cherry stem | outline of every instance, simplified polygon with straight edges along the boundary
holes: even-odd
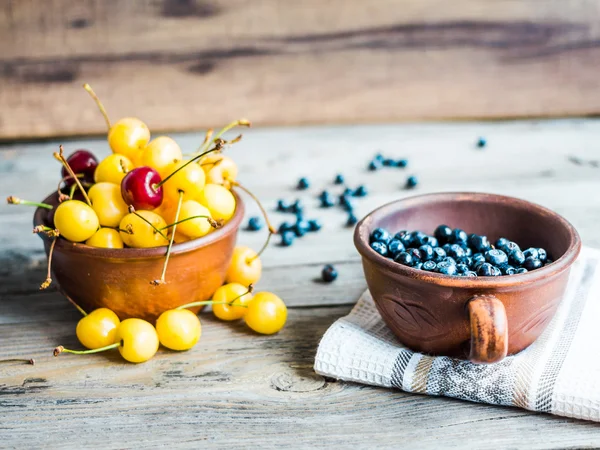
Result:
[[[8,358],[10,359],[6,359],[0,360],[0,363],[13,362],[21,362],[26,363],[31,365],[35,365],[35,360],[32,358],[28,359],[20,358]]]
[[[167,236],[159,229],[151,223],[151,222],[141,215],[131,207],[130,208],[130,212],[132,213],[141,219],[153,228],[155,232],[160,234],[165,240],[168,240]]]
[[[63,150],[63,146],[61,144],[59,147],[59,152],[54,152],[54,157],[60,161],[64,166],[71,176],[75,181],[89,206],[91,207],[92,205],[90,200],[79,179],[70,166],[64,156]]]
[[[39,225],[33,228],[33,234],[43,233],[47,235],[49,237],[57,237],[61,234],[60,233],[57,229],[54,229],[50,227],[42,225]]]
[[[51,267],[53,254],[56,243],[58,239],[58,237],[56,237],[53,241],[50,247],[50,249],[48,255],[48,262],[47,277],[45,281],[40,285],[40,290],[43,290],[48,288],[52,282],[51,273]]]
[[[181,207],[183,199],[184,192],[180,190],[179,195],[178,203],[174,219],[175,219],[175,224],[173,224],[173,228],[170,240],[167,249],[166,257],[164,263],[162,272],[160,280],[156,280],[150,283],[156,285],[161,284],[165,284],[165,280],[166,272],[171,252],[172,247],[174,240]]]
[[[204,140],[201,146],[202,147],[206,145],[210,140],[214,132],[215,131],[211,128],[206,131],[206,132]]]
[[[183,219],[182,219],[164,227],[160,228],[161,231],[169,228],[174,227],[179,224],[183,223],[190,220],[198,219],[203,218],[208,220],[210,225],[214,228],[219,228],[219,222],[213,219],[209,216],[203,215],[196,215],[198,216],[193,216]],[[175,228],[174,228],[173,233],[175,232]]]
[[[84,317],[88,315],[86,311],[81,308],[72,298],[63,292],[62,292],[65,297]]]
[[[235,306],[247,308],[247,305],[241,305],[243,304],[236,305],[229,302],[216,302],[211,300],[209,301],[203,301],[195,302],[183,305],[176,308],[174,309],[179,310],[198,306],[211,305],[217,305],[226,304],[231,306]],[[241,296],[248,294],[246,293]]]
[[[88,83],[85,83],[82,87],[86,90],[96,103],[98,107],[106,122],[108,130],[110,131],[111,127],[111,123],[107,112],[99,98]]]
[[[55,357],[62,353],[68,353],[80,355],[91,354],[98,353],[117,348],[122,344],[119,343],[115,343],[104,347],[82,351],[73,350],[65,348],[61,346],[56,347],[53,351],[53,354]]]
[[[178,172],[183,169],[190,164],[208,154],[217,151],[221,150],[223,145],[221,141],[217,141],[215,145],[212,149],[206,151],[194,157],[178,168],[170,174],[164,179],[152,187],[156,190],[166,182],[173,176]]]
[[[59,196],[62,194],[61,189],[61,185],[68,180],[72,179],[73,178],[71,175],[67,175],[67,176],[61,179],[58,184],[57,188],[57,192]],[[76,174],[77,178],[83,178],[84,176],[84,174]],[[76,186],[76,184],[72,185],[75,186]]]
[[[221,129],[214,137],[213,142],[215,142],[226,132],[237,126],[242,126],[251,127],[251,122],[246,119],[241,119],[230,123]],[[208,139],[204,138],[206,139],[198,150],[199,153],[206,150],[210,144],[210,138],[207,131],[207,134]],[[208,130],[211,131],[213,130]]]
[[[247,258],[246,261],[247,264],[251,264],[255,259],[259,258],[262,254],[267,248],[269,244],[270,240],[274,233],[273,233],[269,230],[268,236],[263,245],[257,254],[250,258]]]
[[[73,199],[74,194],[76,189],[77,189],[77,185],[75,184],[73,184],[70,189],[69,195],[70,199]]]
[[[35,202],[24,200],[14,196],[11,196],[7,197],[7,204],[33,206],[47,209],[52,210],[53,206],[45,203]]]

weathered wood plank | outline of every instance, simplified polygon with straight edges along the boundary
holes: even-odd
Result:
[[[226,325],[202,313],[203,338],[193,350],[183,353],[161,351],[153,360],[138,366],[122,362],[116,354],[78,357],[69,354],[54,359],[49,352],[58,343],[77,345],[73,332],[78,313],[66,310],[58,298],[30,295],[28,308],[16,307],[16,314],[30,317],[31,323],[0,323],[1,342],[10,342],[0,350],[0,358],[15,356],[36,357],[36,366],[6,364],[0,365],[0,408],[2,412],[3,446],[114,448],[168,445],[229,447],[233,448],[324,447],[393,448],[400,444],[425,448],[453,447],[470,448],[562,448],[600,445],[600,429],[594,424],[528,413],[520,410],[471,404],[445,399],[436,399],[322,379],[311,370],[318,339],[334,320],[348,311],[348,307],[291,310],[289,325],[277,336],[263,337],[247,333],[242,324]],[[39,312],[46,311],[46,320],[40,321]]]
[[[401,9],[394,0],[373,1],[367,6],[359,0],[305,1],[283,6],[275,0],[247,2],[240,0],[144,0],[75,1],[7,0],[0,9],[0,102],[5,106],[0,112],[0,138],[55,136],[104,132],[104,123],[80,86],[85,81],[96,87],[114,117],[138,115],[154,129],[187,130],[229,121],[233,116],[245,115],[262,124],[281,124],[384,121],[414,119],[588,115],[600,112],[599,82],[594,70],[600,57],[598,29],[594,22],[600,7],[592,0],[539,0],[488,2],[457,0],[451,4],[430,0],[403,2]]]

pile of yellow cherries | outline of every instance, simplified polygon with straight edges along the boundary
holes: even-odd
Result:
[[[35,206],[49,209],[47,224],[36,227],[33,231],[53,237],[48,260],[48,276],[41,289],[50,286],[52,253],[58,238],[95,247],[119,249],[128,247],[141,248],[166,246],[165,261],[160,279],[148,281],[152,284],[164,284],[172,245],[205,236],[229,221],[235,213],[236,199],[231,190],[237,186],[257,201],[269,227],[269,233],[264,246],[258,253],[247,247],[235,247],[225,279],[226,284],[217,289],[211,300],[190,303],[162,313],[154,325],[141,319],[131,318],[121,321],[113,311],[103,308],[87,313],[75,305],[83,315],[76,328],[77,337],[86,350],[79,351],[56,347],[55,356],[63,352],[79,354],[95,353],[117,348],[126,361],[138,363],[152,358],[161,344],[170,350],[188,350],[198,342],[201,334],[201,324],[198,316],[186,308],[211,305],[215,317],[227,321],[243,319],[252,330],[262,334],[274,334],[284,327],[287,317],[287,308],[280,298],[269,292],[253,293],[253,286],[260,280],[262,269],[260,256],[267,247],[271,235],[275,233],[262,206],[255,196],[237,181],[238,170],[234,161],[221,153],[230,145],[240,140],[241,135],[229,141],[222,139],[224,133],[238,126],[251,126],[248,120],[237,120],[214,134],[211,129],[196,152],[185,158],[179,145],[170,137],[160,136],[150,140],[150,131],[146,124],[137,118],[124,118],[112,125],[104,107],[90,86],[85,83],[84,87],[96,102],[107,124],[109,145],[113,153],[100,162],[88,150],[79,150],[65,158],[62,147],[53,156],[62,163],[62,178],[58,187],[58,206],[28,201],[11,196],[7,203]]]

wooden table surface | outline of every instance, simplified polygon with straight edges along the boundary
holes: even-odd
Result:
[[[539,203],[561,213],[577,227],[586,245],[600,247],[600,181],[599,152],[600,121],[590,119],[540,122],[432,124],[253,129],[246,132],[243,141],[230,151],[240,166],[241,179],[272,211],[277,198],[304,200],[308,217],[320,218],[325,224],[321,232],[305,236],[288,249],[273,245],[263,257],[264,275],[257,288],[277,292],[289,306],[288,324],[278,335],[264,337],[248,332],[243,324],[230,325],[214,320],[210,312],[202,313],[203,335],[199,344],[190,352],[176,353],[162,350],[146,364],[134,365],[123,362],[117,354],[51,357],[55,345],[78,346],[74,331],[79,315],[54,288],[41,292],[37,288],[46,275],[41,241],[31,233],[32,209],[0,205],[0,359],[16,357],[35,358],[37,364],[0,363],[0,447],[63,447],[138,448],[177,444],[186,447],[356,447],[575,448],[600,446],[600,425],[508,408],[480,405],[444,398],[433,398],[325,379],[312,372],[313,358],[321,335],[338,318],[347,314],[365,286],[359,257],[352,244],[352,230],[344,227],[345,215],[340,209],[319,210],[316,194],[325,188],[338,192],[331,182],[337,171],[344,174],[350,186],[365,184],[371,195],[357,202],[357,215],[362,216],[375,207],[405,195],[444,190],[475,190],[514,195]],[[39,200],[55,188],[60,168],[51,156],[59,141],[29,144],[17,143],[0,146],[0,167],[3,194]],[[366,171],[366,164],[376,151],[410,160],[408,169],[387,169],[374,173]],[[105,140],[63,141],[67,152],[84,146],[103,156],[108,152]],[[335,263],[340,275],[332,285],[315,282],[324,263]],[[193,151],[202,138],[197,134],[176,135],[184,151]],[[242,231],[238,241],[258,248],[265,234]],[[401,189],[408,175],[417,174],[421,184],[411,193]],[[298,177],[308,176],[313,186],[307,191],[294,190]],[[478,136],[486,136],[489,145],[481,151],[474,144]],[[273,219],[278,223],[287,217],[272,212]],[[258,212],[251,204],[249,214]]]

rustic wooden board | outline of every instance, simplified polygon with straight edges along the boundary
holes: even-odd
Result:
[[[346,314],[365,286],[360,261],[351,241],[352,231],[343,227],[344,216],[340,210],[320,210],[314,197],[324,187],[337,192],[330,182],[337,171],[344,174],[352,187],[364,182],[371,194],[356,204],[359,215],[400,196],[439,190],[478,190],[517,195],[555,209],[575,224],[587,245],[599,247],[600,193],[600,153],[596,143],[600,130],[599,120],[566,120],[536,122],[317,127],[250,130],[231,152],[241,168],[242,179],[272,210],[277,198],[303,199],[310,217],[318,217],[325,223],[322,232],[306,236],[289,249],[273,245],[263,257],[265,272],[257,289],[277,291],[290,307],[289,323],[278,336],[256,337],[239,324],[231,326],[215,321],[209,312],[202,313],[203,336],[199,345],[190,352],[178,354],[161,350],[154,359],[138,367],[124,363],[115,355],[80,357],[65,354],[55,360],[49,353],[58,344],[77,346],[74,330],[78,315],[57,291],[39,292],[37,288],[45,272],[40,240],[30,232],[32,210],[0,204],[0,357],[35,357],[37,365],[0,364],[0,434],[6,447],[143,448],[177,444],[186,447],[318,447],[395,448],[402,446],[425,448],[575,448],[600,446],[599,425],[518,410],[421,396],[323,379],[311,370],[318,339],[333,321]],[[0,146],[1,192],[38,200],[54,188],[59,168],[51,156],[59,141],[31,144],[17,143]],[[389,156],[409,158],[409,169],[388,169],[372,174],[364,168],[377,149]],[[314,282],[323,263],[335,262],[341,277],[331,285]],[[108,154],[105,140],[65,141],[67,151],[85,146],[100,155]],[[185,151],[193,150],[201,137],[197,134],[176,135]],[[240,241],[258,248],[265,234],[242,231]],[[403,191],[402,185],[409,174],[417,174],[422,182],[414,192]],[[293,189],[298,176],[309,176],[313,187],[305,193]],[[485,150],[476,150],[474,143],[481,134],[490,142]],[[258,211],[248,202],[250,215]],[[276,215],[276,222],[286,219],[285,215]]]
[[[358,0],[306,1],[281,4],[276,0],[85,0],[5,0],[0,9],[0,138],[34,137],[104,133],[104,123],[80,86],[84,81],[93,84],[114,118],[138,115],[154,129],[186,130],[222,124],[243,115],[261,124],[357,122],[451,118],[484,118],[597,114],[600,110],[600,84],[595,70],[600,59],[598,17],[600,6],[595,0],[511,0],[483,3],[477,0],[430,0],[362,2]]]

